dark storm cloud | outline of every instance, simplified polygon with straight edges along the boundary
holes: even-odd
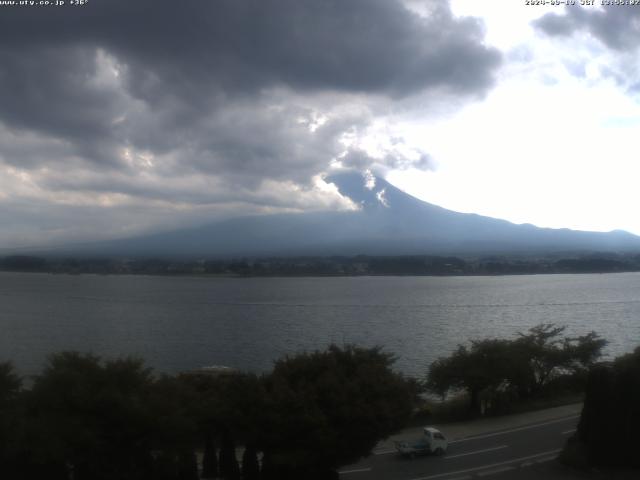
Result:
[[[429,168],[430,160],[424,153],[410,158],[391,151],[374,158],[343,141],[345,137],[358,138],[378,115],[388,113],[393,102],[431,93],[467,99],[484,95],[491,86],[502,56],[483,44],[483,26],[477,19],[454,17],[446,0],[427,2],[430,14],[423,17],[406,9],[400,0],[94,0],[82,8],[2,8],[0,19],[0,141],[0,164],[29,172],[28,189],[45,208],[47,199],[64,191],[102,194],[111,192],[155,201],[163,195],[162,182],[169,202],[199,203],[237,201],[237,192],[278,205],[285,203],[282,196],[262,191],[265,182],[290,182],[307,195],[312,177],[326,170],[330,162],[342,157],[346,166],[401,168]],[[188,179],[198,175],[205,179],[189,190]]]
[[[455,19],[445,2],[435,2],[432,15],[427,19],[416,16],[395,0],[272,0],[187,0],[182,2],[150,0],[108,0],[77,9],[4,9],[0,20],[1,100],[0,117],[10,124],[74,140],[85,155],[92,156],[91,146],[119,134],[113,123],[126,100],[110,86],[96,85],[96,48],[109,52],[117,63],[128,95],[175,122],[175,127],[186,126],[239,96],[257,95],[269,87],[285,86],[297,91],[329,90],[404,96],[428,88],[440,88],[459,93],[482,93],[488,88],[499,59],[497,52],[482,45],[482,26],[473,19]],[[162,134],[149,137],[147,148],[160,147]],[[108,157],[112,152],[104,145],[92,153]]]
[[[394,92],[401,95],[435,85],[446,86],[455,91],[483,91],[491,82],[493,69],[500,59],[497,52],[482,46],[483,30],[479,22],[471,18],[455,19],[445,1],[434,1],[430,18],[417,17],[395,0],[186,0],[178,2],[162,0],[108,0],[72,12],[67,9],[39,10],[15,9],[0,22],[4,37],[14,44],[98,45],[122,57],[133,71],[130,87],[141,97],[164,96],[168,89],[180,96],[194,95],[199,101],[202,92],[192,91],[193,87],[221,86],[226,91],[254,91],[270,85],[283,83],[297,89],[332,88],[342,90]]]
[[[547,34],[554,36],[568,36],[578,31],[585,31],[611,49],[619,51],[635,51],[638,47],[637,39],[640,32],[640,9],[630,6],[611,6],[600,9],[574,8],[567,8],[564,14],[548,13],[533,23],[534,25]]]
[[[118,93],[114,88],[96,83],[96,53],[82,46],[62,46],[53,48],[44,44],[37,48],[24,48],[19,44],[3,41],[0,47],[0,117],[8,127],[17,131],[31,130],[55,138],[72,140],[78,154],[96,160],[111,162],[116,159],[111,144],[114,131],[111,121],[124,106]]]
[[[340,144],[340,136],[354,125],[366,124],[369,120],[368,115],[354,113],[350,114],[333,115],[322,124],[312,128],[314,110],[293,104],[272,106],[268,103],[255,102],[251,105],[234,105],[218,115],[211,116],[200,122],[198,133],[191,143],[192,168],[212,174],[222,171],[234,176],[256,181],[262,178],[269,178],[305,182],[314,174],[325,169],[330,159],[346,147]]]

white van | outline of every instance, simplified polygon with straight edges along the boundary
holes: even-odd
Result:
[[[427,454],[441,455],[445,453],[448,446],[448,442],[445,436],[437,429],[433,427],[424,427],[422,436],[412,441],[395,441],[396,449],[401,455],[412,458],[419,455],[429,455]]]

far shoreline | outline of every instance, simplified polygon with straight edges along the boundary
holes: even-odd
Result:
[[[405,255],[385,256],[377,255],[258,257],[215,258],[179,257],[75,257],[19,255],[0,257],[0,271],[31,273],[117,275],[188,276],[217,278],[342,277],[374,277],[378,276],[415,277],[423,276],[440,277],[518,276],[523,275],[629,273],[640,271],[640,253],[558,252],[542,254],[493,254],[470,256]]]
[[[170,278],[217,279],[257,279],[262,278],[266,279],[309,278],[387,278],[391,277],[400,278],[418,278],[422,277],[435,278],[483,278],[541,276],[588,275],[606,275],[640,273],[640,271],[592,272],[534,272],[512,273],[476,274],[296,274],[284,275],[280,274],[264,275],[220,274],[174,273],[147,273],[125,272],[121,273],[115,272],[106,273],[92,272],[68,272],[0,270],[0,274],[20,274],[31,275],[66,276],[70,277],[81,276],[110,277],[137,277]]]

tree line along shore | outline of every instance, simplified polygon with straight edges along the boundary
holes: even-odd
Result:
[[[560,253],[534,256],[508,255],[490,255],[470,257],[420,255],[388,256],[366,256],[265,257],[218,259],[87,257],[13,255],[0,258],[0,271],[82,274],[210,275],[223,276],[351,276],[374,275],[494,275],[634,272],[640,271],[640,253]]]

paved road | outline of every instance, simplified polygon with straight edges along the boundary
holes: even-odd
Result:
[[[440,457],[429,456],[412,459],[401,458],[390,449],[380,450],[374,455],[354,465],[341,469],[341,480],[458,480],[487,477],[500,474],[500,478],[519,478],[521,469],[528,469],[554,460],[563,446],[566,440],[575,430],[579,417],[575,414],[477,435],[452,441],[446,454]],[[442,427],[443,433],[447,434],[446,428]]]

